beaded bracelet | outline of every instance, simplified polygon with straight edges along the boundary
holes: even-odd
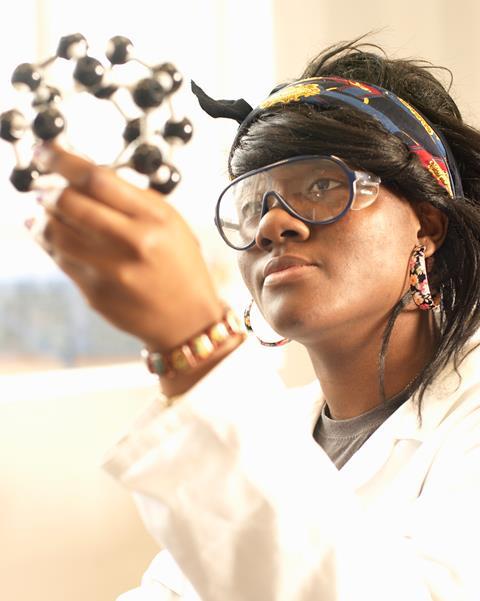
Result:
[[[239,319],[232,310],[228,309],[220,321],[210,326],[199,334],[193,337],[171,351],[167,352],[153,352],[143,349],[141,354],[150,372],[162,377],[173,378],[175,375],[189,371],[208,358],[230,338],[235,337],[246,338],[246,333]]]

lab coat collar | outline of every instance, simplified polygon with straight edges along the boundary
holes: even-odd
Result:
[[[480,342],[480,338],[476,336],[467,343],[463,355],[464,359],[456,370],[452,359],[440,373],[432,384],[426,389],[421,406],[421,422],[418,416],[418,393],[412,397],[394,413],[390,425],[389,420],[384,424],[392,437],[398,440],[412,439],[422,443],[455,411],[459,416],[463,415],[479,404],[479,396],[470,393],[480,385],[480,347],[476,347]]]
[[[426,390],[422,401],[420,422],[418,411],[418,395],[414,395],[402,405],[383,423],[341,469],[341,472],[354,488],[358,488],[379,472],[391,456],[395,446],[401,441],[411,441],[410,447],[413,451],[429,438],[454,411],[458,419],[473,409],[480,406],[480,347],[476,348],[480,340],[477,334],[465,347],[465,358],[456,371],[451,360]],[[312,431],[325,400],[318,401],[318,397],[312,406]],[[479,394],[470,394],[475,388],[479,390]]]

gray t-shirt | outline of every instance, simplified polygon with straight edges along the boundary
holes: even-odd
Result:
[[[401,406],[410,396],[409,391],[403,391],[385,403],[381,404],[367,412],[354,418],[339,420],[332,419],[329,415],[327,404],[324,404],[313,433],[314,438],[327,454],[339,470],[365,442],[381,424]]]

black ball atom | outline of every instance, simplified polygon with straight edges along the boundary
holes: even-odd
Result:
[[[163,159],[162,154],[159,148],[153,145],[145,143],[141,143],[135,150],[130,160],[132,167],[138,172],[143,174],[150,175],[157,171],[161,165]]]
[[[17,190],[21,192],[28,192],[31,188],[32,183],[41,175],[38,170],[35,166],[31,165],[26,168],[14,168],[10,176],[10,181]]]
[[[96,59],[86,55],[78,60],[73,75],[74,79],[85,87],[90,88],[97,86],[101,83],[105,70],[102,64]]]
[[[154,76],[162,82],[163,82],[163,76],[168,77],[169,82],[168,86],[164,85],[166,92],[168,95],[172,94],[178,90],[181,86],[183,81],[183,77],[176,67],[171,63],[163,63],[163,64],[153,67]]]
[[[20,111],[14,109],[5,112],[0,115],[0,138],[9,142],[14,143],[21,139],[25,133],[28,127],[27,121],[24,116]]]
[[[186,118],[180,120],[174,119],[171,111],[169,120],[154,133],[159,137],[151,140],[143,136],[145,119],[167,99],[170,108],[170,96],[178,90],[184,81],[182,75],[172,63],[163,63],[148,67],[149,74],[129,85],[107,81],[105,61],[101,61],[89,55],[87,39],[81,34],[76,33],[60,38],[55,55],[40,63],[23,63],[18,65],[11,76],[13,87],[29,90],[32,94],[28,101],[35,111],[32,123],[17,108],[0,114],[0,138],[14,145],[27,133],[42,141],[49,141],[54,139],[66,129],[66,123],[61,110],[62,92],[49,83],[47,68],[59,58],[73,61],[73,79],[85,91],[99,99],[111,100],[126,121],[122,135],[125,144],[124,151],[132,150],[128,163],[129,167],[147,176],[151,188],[165,195],[171,193],[181,181],[181,175],[174,165],[163,162],[163,147],[177,143],[188,143],[193,133],[192,123]],[[18,191],[25,192],[35,187],[34,181],[43,175],[43,168],[33,160],[28,167],[19,163],[19,148],[14,146],[17,157],[17,165],[10,175],[10,181]],[[124,36],[114,36],[109,39],[105,54],[112,68],[136,59],[132,41]],[[113,97],[120,87],[128,90],[136,106],[141,109],[140,117],[130,119]],[[117,159],[112,167],[126,166]]]
[[[140,136],[141,132],[141,122],[139,118],[137,118],[128,121],[123,133],[123,139],[129,144],[135,140]]]
[[[72,58],[77,58],[84,57],[88,50],[88,44],[86,38],[80,32],[62,37],[59,42],[56,53],[57,56],[68,60]]]
[[[131,57],[131,52],[133,48],[133,43],[127,37],[121,36],[114,36],[109,41],[107,46],[106,55],[112,65],[117,65],[126,63]]]
[[[11,82],[15,88],[20,88],[26,86],[33,92],[39,87],[42,79],[40,71],[33,64],[27,63],[22,63],[15,68],[11,78]]]
[[[163,163],[154,175],[149,179],[149,187],[165,195],[169,194],[174,190],[181,180],[180,172],[172,165],[168,163]]]
[[[165,123],[162,136],[168,141],[171,142],[177,140],[186,143],[190,140],[193,134],[193,128],[192,124],[190,120],[185,118],[180,121],[176,121],[172,119],[170,119]]]
[[[38,113],[32,125],[33,133],[39,138],[45,141],[53,139],[63,131],[65,127],[65,121],[59,110],[52,108],[48,108]]]
[[[96,98],[109,100],[118,89],[118,86],[111,84],[108,85],[101,85],[97,87],[90,89],[90,91]]]
[[[141,109],[147,109],[157,107],[161,104],[166,95],[163,86],[154,78],[144,78],[138,82],[133,90],[132,95],[134,101]]]

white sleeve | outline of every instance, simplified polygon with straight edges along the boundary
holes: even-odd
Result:
[[[247,346],[236,351],[172,407],[166,410],[153,407],[113,450],[105,468],[135,493],[148,527],[160,544],[168,549],[203,601],[357,601],[363,599],[371,601],[472,601],[474,597],[445,596],[446,587],[433,587],[426,574],[425,562],[414,538],[399,535],[396,523],[390,525],[367,514],[323,451],[314,441],[299,408],[287,398],[281,381],[264,374],[261,366],[254,362],[247,372],[239,370],[240,355],[249,351]]]
[[[124,593],[117,598],[116,601],[198,601],[198,597],[172,557],[166,550],[161,550],[153,560],[143,576],[140,587]]]
[[[178,601],[183,598],[163,586],[160,584],[158,585],[144,585],[126,592],[117,597],[116,601]]]

